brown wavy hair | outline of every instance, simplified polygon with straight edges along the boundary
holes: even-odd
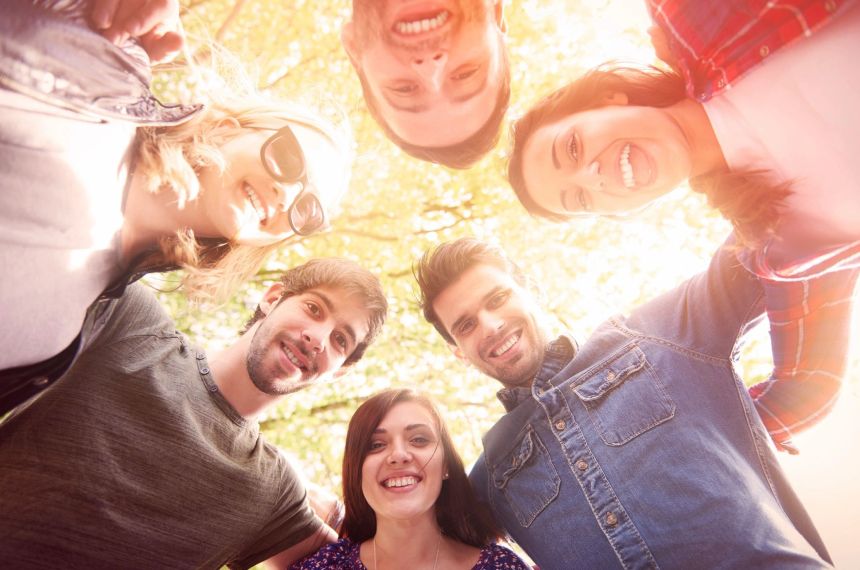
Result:
[[[373,396],[360,405],[349,422],[343,464],[343,492],[345,507],[345,517],[340,535],[360,544],[376,535],[376,515],[362,493],[362,468],[369,451],[373,433],[387,414],[395,405],[405,402],[415,402],[430,412],[436,424],[445,456],[445,467],[450,477],[443,481],[441,492],[435,503],[436,520],[444,535],[469,545],[482,548],[501,537],[501,532],[495,523],[487,506],[476,498],[464,469],[463,463],[454,446],[444,421],[437,407],[427,396],[410,389],[388,389]]]
[[[623,93],[627,96],[629,105],[663,108],[681,102],[686,96],[683,78],[677,73],[652,67],[640,68],[607,63],[589,71],[579,78],[545,97],[511,125],[512,145],[508,167],[508,179],[522,205],[533,215],[556,221],[567,220],[568,216],[557,214],[540,207],[530,195],[524,179],[523,162],[523,150],[531,135],[542,126],[558,121],[572,114],[600,107],[614,94]],[[779,219],[781,206],[790,192],[790,182],[775,184],[769,180],[769,172],[760,170],[738,170],[708,173],[689,179],[691,189],[706,194],[709,205],[717,209],[732,223],[741,245],[755,247],[773,234]]]

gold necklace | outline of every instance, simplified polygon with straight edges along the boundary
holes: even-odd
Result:
[[[434,561],[433,570],[436,570],[439,556],[440,549],[442,538],[442,534],[440,533],[436,549]],[[376,548],[375,535],[372,541],[373,549],[373,570],[379,570],[377,560],[377,550]]]

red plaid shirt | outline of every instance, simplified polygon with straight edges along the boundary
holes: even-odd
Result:
[[[771,378],[749,389],[757,410],[778,448],[796,453],[790,441],[792,435],[814,424],[829,413],[838,396],[845,373],[849,348],[854,289],[860,270],[860,245],[860,240],[777,268],[768,262],[768,247],[738,254],[743,264],[760,278],[765,289],[767,313],[770,321],[774,368]],[[770,54],[800,38],[807,37],[830,20],[841,7],[851,4],[853,0],[646,0],[652,19],[663,32],[676,67],[685,79],[689,96],[703,102],[731,86]]]
[[[779,281],[759,277],[765,289],[767,315],[769,320],[774,369],[769,379],[751,387],[749,392],[755,403],[756,408],[778,449],[797,453],[790,440],[793,435],[815,424],[829,413],[837,399],[846,370],[847,357],[849,350],[854,291],[860,268],[855,267],[829,273],[810,279],[791,281]]]
[[[841,6],[849,4],[854,0],[646,0],[653,21],[663,30],[678,67],[685,79],[689,96],[700,101],[706,101],[738,80],[769,55],[795,40],[809,35],[827,22]]]

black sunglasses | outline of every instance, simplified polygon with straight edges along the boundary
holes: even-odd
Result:
[[[291,228],[296,235],[307,236],[322,228],[326,222],[324,209],[307,178],[305,157],[301,145],[290,127],[286,126],[279,129],[265,141],[261,148],[261,160],[266,171],[275,181],[292,184],[298,182],[303,186],[286,211]],[[262,127],[261,130],[276,130]]]

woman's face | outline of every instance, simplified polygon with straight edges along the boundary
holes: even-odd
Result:
[[[362,493],[378,518],[397,520],[412,519],[427,513],[434,514],[434,505],[441,491],[445,466],[444,450],[433,416],[426,408],[413,401],[397,403],[386,415],[376,429],[371,439],[370,448],[362,466]]]
[[[613,104],[572,114],[559,121],[539,127],[527,141],[523,150],[523,173],[528,193],[539,206],[553,213],[564,215],[582,212],[605,213],[619,213],[635,210],[673,190],[692,174],[692,154],[690,144],[670,108],[628,106],[623,95],[618,93]]]
[[[302,188],[301,183],[276,182],[268,173],[261,160],[261,146],[274,134],[274,130],[262,130],[232,126],[218,127],[238,132],[238,136],[228,132],[219,147],[225,160],[225,169],[222,173],[215,167],[202,168],[198,175],[201,186],[199,199],[205,228],[194,228],[198,236],[225,237],[241,244],[259,246],[275,243],[293,235],[286,212]],[[331,172],[324,172],[323,164],[330,170],[338,170],[338,166],[346,167],[340,153],[332,141],[314,129],[291,123],[290,127],[301,145],[305,158],[308,179],[322,205],[327,217],[339,201],[340,185],[335,182]],[[285,125],[272,122],[275,129]],[[347,173],[336,173],[345,178]]]

